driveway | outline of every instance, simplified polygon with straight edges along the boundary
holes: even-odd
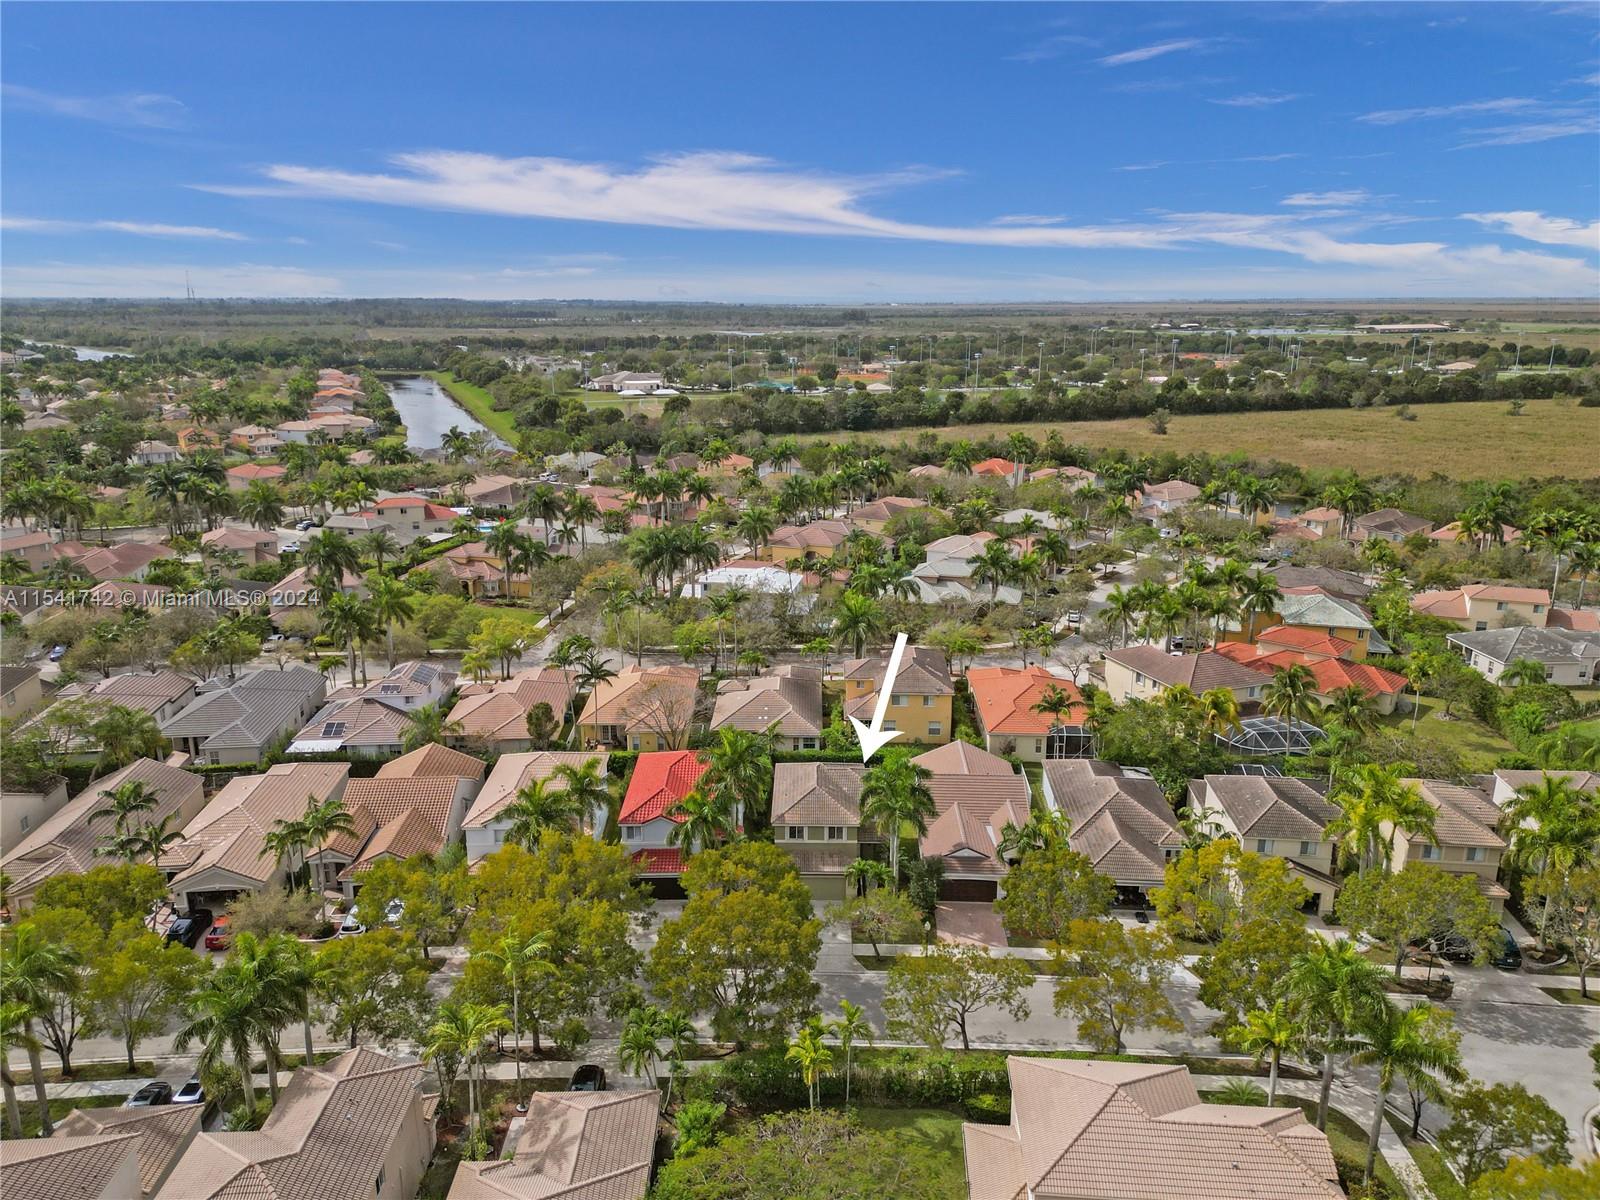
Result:
[[[1002,921],[992,902],[952,902],[940,903],[937,908],[938,939],[943,942],[991,947],[1003,947],[1008,944]]]

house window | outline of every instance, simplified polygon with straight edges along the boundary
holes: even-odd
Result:
[[[798,739],[799,744],[799,748],[806,750],[815,750],[817,747],[817,738],[806,737]]]
[[[1482,631],[1487,630],[1488,626],[1486,621],[1475,621],[1475,631]]]
[[[922,698],[923,707],[933,707],[933,695],[924,695]]]
[[[28,815],[25,814],[20,817],[20,830],[26,832],[30,827],[31,821]]]
[[[1532,611],[1536,614],[1544,612],[1544,605],[1535,603],[1532,607]]]
[[[895,707],[901,707],[906,706],[907,701],[905,695],[901,694],[892,694],[892,705]]]
[[[622,827],[622,836],[624,841],[637,841],[640,830],[637,826],[629,825]]]
[[[1506,602],[1502,601],[1496,603],[1496,611],[1503,611],[1507,608]]]
[[[1263,855],[1271,853],[1272,843],[1271,839],[1259,838],[1255,840],[1255,852]]]
[[[630,748],[635,751],[641,750],[641,743],[639,735],[632,735],[630,738]]]
[[[896,722],[892,720],[885,720],[882,726],[883,731],[896,731],[897,729]]]
[[[1260,687],[1251,687],[1247,689],[1247,697],[1253,699],[1258,697],[1262,690]]]
[[[1470,863],[1476,863],[1484,861],[1485,853],[1483,847],[1470,847],[1466,849],[1465,856],[1466,861]]]
[[[1035,739],[1034,747],[1035,747],[1034,753],[1043,753],[1043,739]]]
[[[1317,842],[1302,840],[1300,843],[1300,848],[1299,852],[1302,857],[1310,857],[1315,856],[1317,849]]]
[[[1141,673],[1135,671],[1135,679],[1136,683],[1141,685],[1146,682],[1145,676]]]
[[[929,722],[927,726],[927,731],[929,736],[934,737],[942,736],[942,722]]]
[[[1423,860],[1433,860],[1440,856],[1439,848],[1431,844],[1423,844],[1420,849],[1420,858]]]
[[[826,840],[831,841],[839,841],[845,839],[845,827],[836,825],[826,827]]]
[[[786,829],[786,836],[788,840],[804,840],[805,836],[805,828],[802,826],[788,826]]]

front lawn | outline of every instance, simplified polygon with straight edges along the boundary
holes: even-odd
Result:
[[[1442,699],[1424,696],[1420,700],[1420,709],[1416,722],[1416,735],[1434,740],[1456,751],[1470,771],[1491,772],[1501,756],[1515,753],[1515,747],[1503,736],[1477,720],[1460,704],[1454,705],[1450,720],[1439,718],[1444,706]],[[1391,732],[1409,734],[1412,728],[1412,714],[1397,712],[1388,717],[1380,718],[1380,724]]]
[[[63,1076],[59,1067],[46,1067],[43,1072],[45,1083],[102,1081],[124,1079],[152,1079],[156,1074],[154,1064],[147,1060],[136,1060],[133,1070],[128,1069],[126,1061],[118,1061],[78,1064],[70,1076]],[[12,1073],[19,1090],[32,1084],[34,1078],[30,1069]]]
[[[1578,988],[1544,988],[1543,991],[1565,1004],[1595,1006],[1600,1006],[1600,991],[1592,991],[1586,998]]]
[[[1326,1131],[1342,1184],[1348,1192],[1360,1182],[1364,1170],[1368,1141],[1367,1131],[1344,1113],[1330,1107]],[[1378,1186],[1373,1200],[1402,1200],[1407,1194],[1380,1152],[1376,1159],[1374,1181]],[[1288,1097],[1287,1102],[1302,1108],[1308,1121],[1315,1121],[1317,1103],[1316,1099]]]
[[[859,1108],[853,1113],[862,1127],[895,1134],[945,1161],[946,1167],[940,1177],[948,1183],[945,1193],[952,1200],[962,1200],[967,1194],[963,1145],[961,1128],[965,1116],[952,1110],[928,1108]]]

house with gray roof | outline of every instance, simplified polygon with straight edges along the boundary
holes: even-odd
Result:
[[[1098,873],[1114,881],[1123,902],[1143,904],[1145,891],[1164,882],[1166,865],[1182,848],[1183,839],[1170,805],[1160,786],[1150,779],[1125,775],[1120,767],[1097,760],[1077,759],[1045,763],[1041,790],[1046,804],[1070,822],[1069,846],[1089,858]]]
[[[784,750],[814,750],[820,748],[823,724],[822,674],[820,668],[801,664],[784,664],[765,675],[750,679],[728,679],[719,688],[710,725],[711,730],[730,728],[773,735],[774,748]]]
[[[317,709],[326,694],[326,682],[321,673],[299,664],[279,670],[265,669],[248,672],[231,682],[215,680],[182,710],[161,725],[162,732],[176,748],[191,755],[198,764],[258,763],[272,743],[301,727]]]
[[[1222,834],[1235,838],[1243,849],[1265,856],[1281,857],[1312,894],[1312,912],[1330,912],[1338,887],[1334,874],[1334,847],[1325,830],[1341,811],[1326,798],[1323,783],[1288,776],[1270,777],[1255,775],[1211,774],[1188,784],[1189,808],[1220,827]]]
[[[1497,682],[1512,662],[1530,660],[1544,666],[1546,682],[1569,687],[1591,686],[1600,676],[1600,633],[1553,628],[1524,627],[1518,627],[1457,632],[1447,635],[1447,642],[1459,652],[1467,663],[1492,682]]]

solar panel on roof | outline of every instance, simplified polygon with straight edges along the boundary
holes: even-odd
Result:
[[[322,733],[322,737],[338,737],[343,736],[347,728],[347,722],[338,721],[325,723]]]

